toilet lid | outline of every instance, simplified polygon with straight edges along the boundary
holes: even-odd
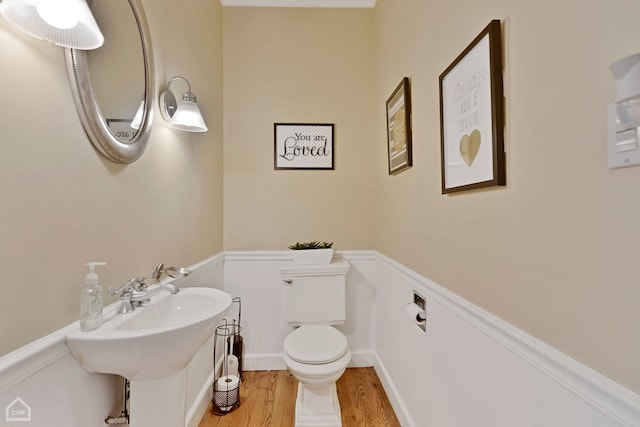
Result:
[[[301,326],[286,337],[284,343],[284,350],[290,358],[300,363],[313,364],[319,364],[328,363],[336,360],[345,355],[348,349],[348,343],[346,337],[338,330],[330,326],[308,325],[310,326]]]

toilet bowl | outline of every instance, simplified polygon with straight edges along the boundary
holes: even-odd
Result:
[[[306,325],[298,328],[289,334],[284,340],[284,361],[290,373],[299,381],[296,405],[296,427],[338,427],[342,425],[340,410],[335,383],[344,372],[351,359],[351,354],[346,337],[334,327],[326,325]]]
[[[296,329],[285,337],[283,358],[288,370],[298,381],[295,417],[295,427],[342,427],[340,408],[337,393],[336,382],[344,372],[351,359],[347,338],[332,325],[341,325],[345,323],[346,315],[346,275],[349,269],[348,261],[343,260],[320,265],[310,265],[291,263],[280,268],[285,285],[286,311],[287,322]]]
[[[317,326],[307,325],[298,328],[287,336],[284,343],[284,359],[289,370],[299,381],[309,384],[319,384],[337,381],[344,372],[351,358],[351,354],[346,337],[338,330],[330,326]]]

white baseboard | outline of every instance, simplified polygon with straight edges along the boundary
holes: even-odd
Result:
[[[243,355],[243,371],[251,371],[274,370],[286,370],[286,366],[284,362],[282,353],[273,353],[269,354],[259,354]]]
[[[213,393],[212,385],[215,378],[215,373],[211,372],[210,376],[208,377],[196,399],[192,404],[187,413],[185,426],[190,427],[197,427],[199,424],[208,407],[209,403],[212,399]]]
[[[371,351],[352,351],[352,357],[350,362],[348,366],[349,368],[372,367],[375,365],[375,354]]]
[[[286,366],[284,362],[282,353],[272,353],[268,354],[255,354],[243,356],[243,371],[249,371],[274,370],[287,370]],[[361,367],[369,367],[374,366],[375,360],[375,354],[371,351],[354,351],[348,367],[352,368]]]
[[[393,381],[383,363],[376,357],[375,359],[374,368],[378,377],[393,408],[396,416],[401,425],[405,427],[415,427],[416,425],[412,419],[407,408],[399,397],[399,393]]]

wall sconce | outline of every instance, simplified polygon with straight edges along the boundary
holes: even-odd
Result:
[[[167,84],[167,88],[161,92],[159,101],[161,114],[168,123],[170,127],[184,131],[197,132],[206,132],[208,129],[197,105],[197,97],[192,93],[190,84],[185,77],[177,76],[170,79]],[[188,91],[182,94],[181,98],[181,102],[177,103],[175,95],[171,92],[170,87],[175,80],[183,80],[188,85]]]
[[[88,5],[85,0],[3,0],[0,6],[0,12],[8,22],[20,30],[34,37],[46,40],[63,47],[86,50],[100,47],[104,42],[104,37],[98,26]]]
[[[640,129],[640,53],[623,58],[611,64],[610,68],[616,80],[616,97],[614,102],[608,105],[608,168],[620,168],[640,164],[640,147],[639,143]]]

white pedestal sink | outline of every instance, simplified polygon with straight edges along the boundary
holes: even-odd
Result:
[[[116,314],[108,315],[103,326],[93,331],[86,332],[78,331],[67,336],[66,342],[74,356],[87,371],[120,375],[130,380],[130,427],[185,427],[185,402],[186,368],[199,348],[213,335],[216,327],[231,305],[231,296],[225,292],[209,288],[183,288],[177,295],[162,293],[151,298],[150,302],[128,314]]]

